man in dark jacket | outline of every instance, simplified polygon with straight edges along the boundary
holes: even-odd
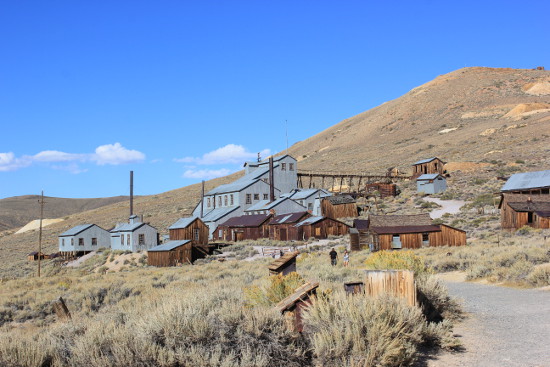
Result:
[[[338,255],[334,248],[333,247],[329,253],[331,261],[331,265],[334,266],[338,263],[337,262]]]

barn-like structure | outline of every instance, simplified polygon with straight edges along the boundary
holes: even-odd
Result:
[[[499,206],[501,213],[501,225],[503,229],[515,230],[527,225],[536,228],[546,229],[550,228],[550,170],[542,171],[513,174],[501,189],[501,198]]]
[[[193,245],[208,245],[209,228],[200,218],[196,217],[184,217],[186,218],[181,218],[169,227],[169,236],[170,240],[190,240]]]
[[[350,195],[342,194],[344,195],[339,195],[327,197],[323,198],[321,202],[321,212],[324,217],[335,219],[349,217],[357,217],[358,211],[355,199]]]
[[[424,174],[441,174],[445,173],[444,166],[447,163],[436,157],[431,158],[425,159],[413,163],[413,173],[411,177],[416,178]]]
[[[231,218],[219,225],[214,232],[214,239],[218,240],[231,241],[254,240],[261,238],[269,238],[269,222],[272,217],[272,214],[255,214],[253,215],[244,215]]]
[[[273,240],[285,241],[294,240],[298,238],[297,231],[299,230],[294,226],[301,221],[311,216],[307,211],[303,211],[301,212],[278,215],[272,218],[269,224],[269,238]]]
[[[429,214],[419,214],[417,215],[371,215],[369,226],[370,241],[372,242],[374,250],[409,249],[413,249],[425,247],[448,246],[462,246],[466,245],[466,232],[443,224],[437,225],[433,225]]]
[[[191,264],[196,260],[204,257],[208,254],[202,246],[193,246],[192,241],[190,240],[174,240],[152,248],[148,250],[148,265],[162,267],[177,266],[183,264]]]

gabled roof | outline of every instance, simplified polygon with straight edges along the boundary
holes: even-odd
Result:
[[[437,173],[432,173],[434,174],[423,174],[416,179],[418,181],[429,180],[433,180],[437,178],[438,177],[442,177],[443,179],[443,176]]]
[[[275,216],[270,223],[270,225],[287,224],[296,223],[306,215],[309,215],[309,213],[305,211],[301,212],[299,212],[293,213],[283,214]]]
[[[267,200],[262,200],[245,210],[246,212],[253,211],[257,211],[274,209],[275,208],[279,205],[285,201],[291,199],[288,197],[280,197],[280,198],[273,201],[274,202],[270,202]],[[294,202],[293,206],[294,205],[298,205],[300,207],[306,209],[302,205]]]
[[[147,223],[139,222],[135,223],[124,223],[120,225],[118,225],[110,231],[111,233],[122,232],[132,232],[142,227],[143,226],[148,225]],[[155,227],[150,226],[153,228]]]
[[[354,219],[353,223],[353,227],[358,229],[359,230],[368,230],[369,226],[369,220],[367,219]]]
[[[219,220],[229,214],[233,212],[239,208],[239,206],[234,206],[236,207],[226,207],[216,208],[205,214],[202,218],[203,222],[214,222]]]
[[[423,214],[409,215],[369,215],[370,227],[394,227],[411,226],[415,226],[432,225],[432,220],[427,212]]]
[[[261,200],[251,206],[247,209],[244,211],[252,211],[261,210],[265,210],[264,205],[265,207],[268,203],[269,205],[269,200]]]
[[[192,241],[190,240],[174,240],[157,246],[147,250],[149,252],[158,252],[169,251],[186,244]]]
[[[357,201],[350,195],[338,195],[334,196],[329,196],[324,199],[329,200],[331,204],[334,205],[347,204],[354,203]]]
[[[260,181],[259,179],[250,179],[248,180],[238,180],[232,183],[221,185],[212,190],[204,195],[215,195],[224,193],[239,192],[252,185]]]
[[[169,227],[167,228],[170,229],[180,229],[188,227],[191,224],[196,220],[200,218],[192,216],[190,217],[184,217],[179,219],[173,224]]]
[[[272,216],[269,214],[258,214],[254,215],[244,215],[230,218],[226,221],[220,224],[221,226],[238,227],[257,227],[261,225],[267,221]]]
[[[419,225],[417,226],[398,226],[376,227],[370,227],[370,230],[378,234],[397,234],[416,233],[433,232],[437,232],[442,231],[438,225]]]
[[[325,219],[326,219],[326,217],[320,216],[312,216],[302,221],[295,225],[295,227],[299,227],[301,226],[314,224]]]
[[[543,188],[550,187],[550,170],[541,171],[529,172],[513,174],[507,181],[501,190],[502,192],[506,191],[529,190],[527,189]]]
[[[301,200],[306,199],[312,196],[313,194],[316,197],[320,196],[322,198],[327,197],[333,195],[331,193],[323,189],[319,189],[313,188],[311,189],[301,189],[297,190],[289,196],[292,200]],[[321,192],[318,194],[319,190]]]
[[[431,158],[420,160],[412,164],[413,166],[416,165],[428,163],[432,161],[437,159],[441,161],[443,163],[447,163],[436,157],[433,157]]]
[[[60,234],[59,237],[66,236],[72,236],[76,235],[93,226],[95,226],[95,224],[81,224],[83,225],[78,225]]]
[[[550,211],[550,202],[522,201],[524,202],[508,202],[508,204],[514,211],[519,212],[542,212],[542,213]],[[543,216],[545,215],[540,215]]]
[[[278,303],[275,307],[278,311],[282,313],[288,309],[292,309],[295,304],[300,301],[309,298],[310,294],[314,292],[319,286],[319,282],[312,283],[308,282],[307,283],[296,289],[295,292]]]

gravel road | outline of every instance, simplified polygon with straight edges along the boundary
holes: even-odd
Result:
[[[466,319],[455,327],[455,334],[459,335],[464,347],[464,351],[452,353],[445,352],[429,359],[425,365],[432,367],[476,366],[493,367],[506,367],[510,366],[535,367],[550,367],[550,292],[541,290],[523,290],[475,283],[457,282],[447,282],[449,293],[454,296],[464,300],[464,307],[468,315]]]

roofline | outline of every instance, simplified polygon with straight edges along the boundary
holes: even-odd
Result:
[[[92,224],[89,226],[84,228],[78,232],[74,233],[75,234],[66,235],[60,234],[62,235],[58,235],[58,237],[66,237],[75,236],[88,229],[94,226],[96,226],[101,229],[107,231],[108,233],[110,232],[104,229],[98,225],[94,224]]]

